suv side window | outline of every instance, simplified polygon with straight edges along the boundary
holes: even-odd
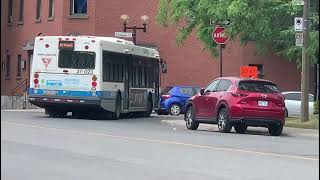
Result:
[[[219,91],[217,92],[222,91],[227,91],[230,87],[232,85],[231,81],[227,80],[221,80],[221,82],[220,82],[218,87],[216,91]]]
[[[204,92],[210,91],[211,92],[216,91],[217,88],[220,81],[221,80],[216,80],[214,81],[210,84],[208,85]]]

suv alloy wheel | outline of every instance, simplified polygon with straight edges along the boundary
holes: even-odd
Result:
[[[199,127],[199,123],[195,121],[194,120],[194,110],[193,106],[189,106],[187,109],[187,110],[184,117],[185,118],[186,126],[186,127],[191,130],[195,130]]]
[[[232,127],[232,126],[229,120],[229,114],[227,109],[225,108],[223,108],[219,111],[218,116],[218,128],[220,132],[227,133],[231,131]]]

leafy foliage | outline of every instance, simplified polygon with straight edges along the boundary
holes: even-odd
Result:
[[[303,12],[303,6],[295,5],[292,0],[160,0],[156,19],[159,24],[166,27],[170,25],[176,25],[180,26],[179,32],[176,39],[178,45],[183,45],[183,43],[193,30],[195,30],[197,37],[203,42],[205,49],[210,50],[215,58],[218,54],[217,44],[212,40],[211,36],[214,26],[210,25],[210,19],[214,19],[217,23],[229,18],[231,22],[227,29],[228,36],[233,40],[239,38],[242,45],[244,45],[251,41],[255,41],[259,54],[266,54],[271,47],[274,52],[291,60],[295,60],[299,65],[301,62],[301,55],[302,51],[300,47],[295,47],[295,34],[293,24],[294,17],[301,17]],[[319,56],[319,0],[311,0],[310,35],[309,45],[307,52],[312,63],[318,62]]]

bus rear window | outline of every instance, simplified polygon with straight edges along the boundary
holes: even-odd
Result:
[[[59,54],[58,67],[61,68],[80,69],[94,69],[95,67],[95,53],[93,52],[74,51],[63,50],[59,52]]]
[[[262,81],[240,81],[238,86],[240,90],[250,92],[270,93],[278,93],[279,91],[277,87],[274,83]]]

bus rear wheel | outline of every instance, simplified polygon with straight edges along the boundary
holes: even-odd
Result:
[[[149,117],[151,114],[153,110],[153,102],[151,96],[149,96],[147,103],[147,111],[142,115],[145,117]]]

